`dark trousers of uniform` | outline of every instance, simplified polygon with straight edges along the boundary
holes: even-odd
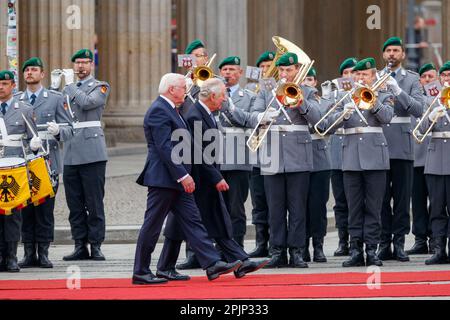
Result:
[[[12,215],[7,216],[3,215],[0,215],[0,242],[20,242],[21,231],[22,219],[22,215],[20,211],[15,211]]]
[[[252,210],[252,222],[255,226],[258,224],[268,226],[268,207],[267,202],[264,185],[264,176],[262,176],[260,168],[255,167],[252,172],[250,182],[250,190],[252,202],[253,209]]]
[[[416,237],[421,239],[426,240],[431,236],[430,213],[428,206],[428,189],[424,173],[424,167],[415,167],[414,170],[413,182],[412,195],[412,213],[413,217],[412,232]]]
[[[362,241],[367,245],[378,245],[380,241],[381,231],[381,212],[383,199],[385,191],[386,179],[386,171],[345,171],[343,174],[345,192],[349,209],[349,224],[348,229],[352,240],[358,240]]]
[[[249,187],[250,173],[246,171],[221,171],[223,177],[227,182],[229,186],[229,191],[223,193],[225,203],[228,211],[229,211],[231,219],[233,232],[233,237],[237,240],[245,236],[246,232],[246,222],[245,203],[248,197]]]
[[[306,227],[306,238],[324,238],[327,231],[327,203],[329,199],[330,185],[330,171],[322,171],[318,172],[311,172],[310,179],[308,197],[307,204]]]
[[[331,175],[331,182],[333,194],[335,200],[335,204],[333,208],[335,216],[336,224],[336,229],[347,231],[348,229],[348,213],[349,211],[347,201],[345,194],[344,186],[343,171],[341,170],[332,170]]]
[[[180,249],[182,241],[170,239],[166,237],[158,262],[157,266],[157,270],[162,271],[166,271],[175,269],[177,260],[179,256]],[[241,260],[242,261],[248,259],[249,257],[242,248],[236,241],[232,239],[220,238],[214,238],[216,245],[220,250],[224,256],[227,262],[233,262],[237,260]]]
[[[449,209],[450,205],[450,175],[443,176],[437,175],[426,175],[426,180],[429,193],[430,204],[430,211],[432,236],[433,238],[446,237],[450,237]]]
[[[144,222],[139,234],[136,249],[134,265],[134,274],[143,275],[152,273],[149,268],[151,261],[151,255],[154,250],[160,234],[165,219],[170,210],[175,215],[184,234],[188,242],[195,253],[199,262],[203,269],[205,269],[221,259],[212,243],[208,238],[207,232],[201,221],[201,217],[193,195],[173,189],[148,187],[147,208],[145,214]],[[166,254],[173,254],[175,250],[179,251],[179,244],[176,248],[172,247],[166,248]],[[176,242],[181,243],[181,241]]]
[[[37,206],[30,205],[22,210],[22,217],[23,221],[22,226],[22,243],[48,243],[54,241],[54,215],[55,197],[51,198],[48,197],[45,202]]]
[[[297,173],[287,173],[264,176],[264,181],[269,212],[270,246],[280,248],[305,248],[306,236],[306,216],[307,204],[310,176],[310,172],[299,172]]]
[[[73,239],[87,241],[91,243],[103,243],[105,236],[105,219],[103,199],[104,197],[106,162],[98,162],[89,164],[70,166],[64,166],[63,179],[67,204],[70,212],[69,219]]]
[[[410,204],[412,188],[413,170],[413,161],[392,159],[390,162],[390,170],[387,171],[386,189],[381,216],[382,220],[382,242],[390,242],[392,239],[392,235],[397,236],[402,236],[407,235],[410,231]],[[391,199],[393,199],[393,209],[391,206]]]

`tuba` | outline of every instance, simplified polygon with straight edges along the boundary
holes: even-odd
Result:
[[[280,81],[277,88],[272,91],[273,97],[266,108],[264,115],[268,112],[271,105],[276,98],[280,104],[281,103],[288,106],[298,105],[301,100],[303,100],[303,94],[299,86],[304,79],[314,63],[303,50],[291,42],[278,36],[274,36],[272,40],[277,48],[277,51],[274,59],[269,69],[265,74],[265,78],[275,78],[275,80],[279,80],[278,70],[276,67],[276,63],[281,56],[287,52],[291,52],[296,54],[301,67],[293,83],[286,83],[286,81]],[[252,152],[256,152],[262,144],[270,129],[274,121],[267,125],[263,124],[261,120],[253,130],[247,142],[247,146]]]

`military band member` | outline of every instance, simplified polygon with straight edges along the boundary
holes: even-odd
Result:
[[[70,120],[67,113],[64,109],[64,99],[62,94],[52,90],[48,90],[43,87],[42,82],[45,76],[43,61],[39,57],[34,57],[25,62],[22,69],[24,80],[26,84],[26,90],[15,95],[16,98],[23,102],[32,105],[37,125],[43,125],[43,128],[38,128],[38,134],[42,141],[44,149],[49,151],[49,159],[51,172],[48,174],[55,174],[58,182],[58,176],[61,171],[61,158],[58,141],[59,135],[54,136],[50,133],[58,133],[49,128],[47,132],[48,125],[53,122],[70,124]],[[54,214],[55,198],[48,197],[42,204],[36,206],[30,205],[22,210],[23,223],[22,226],[22,241],[24,244],[24,259],[18,264],[22,268],[38,267],[45,268],[52,268],[53,266],[48,257],[48,251],[51,243],[54,239]],[[58,190],[58,185],[56,185],[54,190]]]
[[[412,193],[412,214],[413,216],[412,231],[415,237],[415,242],[412,248],[406,252],[409,254],[425,254],[432,253],[432,244],[430,220],[430,215],[428,207],[428,191],[424,174],[427,151],[431,136],[430,137],[426,137],[423,143],[418,143],[415,140],[414,149],[415,156],[414,165],[414,171]],[[421,85],[424,86],[434,81],[438,80],[438,75],[436,67],[431,62],[422,66],[419,71]],[[423,110],[425,111],[432,102],[433,97],[425,95],[425,88],[424,91],[424,101]]]
[[[344,189],[342,165],[342,147],[344,138],[343,129],[341,128],[331,135],[330,139],[331,167],[331,182],[333,194],[335,200],[335,204],[333,208],[335,216],[336,226],[338,232],[339,242],[338,247],[334,253],[334,256],[347,256],[349,252],[348,213],[348,206]],[[356,58],[351,57],[344,60],[339,68],[340,77],[352,79],[356,73],[352,71],[357,62]],[[348,92],[335,90],[329,94],[334,104],[336,103]],[[323,91],[323,96],[325,95]]]
[[[269,239],[268,207],[264,186],[264,178],[261,174],[261,170],[258,163],[253,168],[250,181],[250,191],[252,202],[252,222],[255,226],[255,234],[256,246],[254,250],[248,253],[250,257],[267,257],[269,253],[268,247]],[[275,53],[270,51],[266,51],[257,60],[256,66],[261,69],[263,78],[272,64],[275,57]]]
[[[450,139],[449,102],[447,98],[442,104],[436,103],[433,109],[425,119],[421,127],[421,132],[424,134],[431,125],[433,121],[437,121],[432,130],[432,137],[428,147],[425,168],[425,175],[428,188],[430,203],[431,228],[432,232],[434,251],[433,256],[424,262],[428,265],[449,263],[448,254],[446,250],[447,238],[450,238],[449,221],[449,210],[450,198],[448,190],[450,190],[450,164],[447,157],[450,153]],[[450,76],[450,61],[445,63],[439,72],[441,81],[446,81]]]
[[[313,168],[310,177],[307,205],[306,224],[306,244],[304,252],[304,258],[305,262],[310,262],[311,258],[309,253],[310,237],[313,241],[313,262],[327,262],[323,249],[324,238],[327,230],[327,203],[329,199],[330,189],[330,182],[331,160],[327,140],[315,132],[314,128],[310,124],[310,131],[312,140],[313,160]],[[318,83],[317,78],[317,72],[315,68],[311,68],[303,84],[312,88],[316,88]],[[328,110],[333,104],[331,100],[319,98],[319,103],[321,116],[325,115]]]
[[[287,251],[289,248],[290,258],[290,266],[304,268],[309,267],[303,259],[303,252],[305,248],[306,237],[305,233],[306,221],[307,199],[310,173],[313,168],[313,161],[311,137],[309,133],[308,122],[314,124],[320,119],[319,106],[316,96],[317,90],[306,86],[300,85],[303,95],[303,99],[297,106],[285,109],[286,114],[278,111],[275,117],[276,122],[272,127],[266,139],[266,143],[260,153],[261,161],[261,171],[264,176],[264,182],[269,212],[270,238],[270,246],[271,260],[266,267],[271,268],[283,267],[287,265]],[[276,61],[280,78],[292,82],[300,69],[298,57],[295,53],[286,53]],[[273,98],[272,92],[262,90],[258,95],[253,110],[257,112],[264,112],[272,99],[271,107],[277,110],[281,107]]]
[[[389,145],[390,169],[387,174],[386,191],[383,203],[382,217],[382,237],[378,255],[381,260],[387,260],[394,259],[400,261],[409,261],[409,257],[404,250],[405,237],[410,231],[410,204],[412,185],[414,157],[411,116],[418,118],[422,116],[423,108],[423,91],[419,81],[419,75],[413,72],[405,70],[401,65],[406,56],[402,41],[399,37],[394,37],[387,40],[383,47],[383,58],[386,64],[391,64],[391,69],[385,68],[385,72],[391,72],[391,78],[386,85],[395,97],[395,115],[391,123],[384,126],[383,130]],[[393,241],[394,251],[390,248]],[[391,199],[393,199],[393,207],[391,207]]]
[[[60,138],[64,143],[64,167],[63,178],[67,204],[70,211],[69,220],[71,227],[72,237],[75,242],[75,250],[63,258],[66,261],[91,259],[96,260],[106,260],[100,249],[105,237],[105,217],[103,200],[104,196],[105,175],[107,159],[106,145],[105,138],[101,123],[102,116],[110,90],[109,84],[95,79],[91,73],[94,69],[93,53],[87,49],[81,49],[73,55],[72,60],[74,69],[69,69],[64,71],[65,85],[62,93],[69,97],[73,118],[73,125],[69,127],[60,127],[55,124],[55,128],[60,129]],[[78,74],[79,82],[74,82],[74,73]],[[87,247],[87,243],[90,243],[91,253]]]
[[[379,91],[375,104],[368,110],[361,110],[361,113],[355,112],[355,104],[350,102],[345,104],[344,110],[335,114],[329,121],[330,124],[345,113],[346,114],[342,123],[345,135],[343,143],[342,165],[345,193],[349,210],[349,231],[351,239],[350,258],[343,263],[343,267],[382,265],[376,254],[376,250],[380,240],[381,230],[380,216],[386,181],[386,172],[389,168],[389,155],[387,142],[383,133],[382,125],[390,122],[393,116],[393,110],[394,102],[391,93]],[[365,85],[372,86],[376,79],[377,73],[375,59],[367,58],[358,62],[352,71],[357,72],[355,79]],[[364,243],[367,258],[365,263],[363,247]],[[365,119],[369,125],[363,124]]]
[[[13,96],[13,91],[16,86],[13,73],[5,70],[0,72],[0,118],[5,126],[7,137],[2,134],[3,158],[26,158],[20,139],[24,139],[29,146],[32,152],[35,153],[43,146],[40,137],[33,137],[33,133],[24,120],[22,116],[23,114],[35,133],[37,130],[34,120],[33,108],[27,103],[22,102]],[[21,231],[22,217],[21,210],[15,208],[11,215],[0,215],[0,271],[19,272],[20,268],[17,262],[17,250],[20,239]]]
[[[223,131],[223,162],[221,165],[221,172],[224,178],[228,182],[230,189],[224,195],[226,205],[231,217],[234,240],[243,248],[246,231],[246,222],[245,203],[248,197],[250,174],[252,170],[252,164],[250,163],[249,150],[246,145],[246,127],[238,124],[234,123],[222,113],[219,114],[220,124]],[[226,88],[229,96],[234,104],[235,108],[240,109],[249,113],[256,97],[251,91],[241,89],[239,82],[243,74],[240,57],[232,56],[223,60],[219,66],[220,74],[225,80]]]

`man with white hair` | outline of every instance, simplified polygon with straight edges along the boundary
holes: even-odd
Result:
[[[220,146],[220,133],[213,113],[221,109],[223,103],[227,97],[224,83],[217,79],[209,79],[202,84],[199,94],[199,101],[190,108],[186,115],[186,121],[191,131],[194,135],[194,153],[200,155],[201,159],[200,163],[195,162],[192,167],[192,176],[197,187],[194,193],[195,199],[200,212],[202,221],[205,226],[210,238],[214,239],[227,261],[241,260],[244,264],[234,272],[236,278],[240,278],[263,267],[269,260],[265,260],[252,262],[241,246],[233,238],[231,215],[226,207],[222,192],[228,191],[229,187],[222,174],[219,165],[216,160],[217,152]],[[175,271],[175,264],[180,250],[181,240],[169,236],[166,232],[166,239],[158,265],[157,276],[172,280],[186,280]],[[167,220],[166,228],[172,229],[173,234],[182,234],[176,220],[180,221],[179,217],[172,215]],[[197,136],[204,137],[211,135],[215,139],[202,138],[198,144]],[[209,155],[207,150],[212,150]]]
[[[159,89],[160,95],[151,106],[144,117],[144,128],[148,146],[148,155],[144,169],[136,183],[148,187],[147,206],[144,222],[137,241],[132,283],[140,285],[163,283],[168,279],[157,278],[150,270],[151,255],[154,250],[166,216],[171,211],[178,219],[180,226],[196,255],[209,280],[213,280],[226,273],[233,272],[241,266],[242,262],[238,260],[231,263],[220,262],[220,257],[209,238],[201,220],[200,214],[192,194],[195,190],[196,186],[191,174],[192,166],[188,163],[177,164],[172,157],[172,152],[179,142],[170,140],[175,130],[185,130],[189,134],[185,121],[179,113],[178,107],[183,103],[186,91],[186,82],[183,76],[176,74],[167,74],[162,77]]]

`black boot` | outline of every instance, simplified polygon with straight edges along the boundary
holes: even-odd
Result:
[[[39,266],[39,262],[36,253],[36,243],[31,243],[27,242],[25,243],[24,244],[24,257],[19,263],[19,267],[22,268],[30,268],[37,267]]]
[[[7,242],[7,250],[8,254],[7,259],[7,271],[10,272],[19,272],[20,270],[19,266],[17,262],[17,254],[18,242]]]
[[[349,254],[349,245],[348,240],[349,236],[348,231],[343,229],[339,229],[338,232],[339,240],[339,244],[337,249],[334,253],[334,256],[348,256]]]
[[[364,256],[363,249],[363,243],[359,240],[353,240],[351,241],[350,254],[350,258],[347,260],[343,262],[342,266],[345,267],[356,267],[365,266]]]
[[[180,270],[196,269],[201,268],[201,267],[193,251],[188,247],[186,249],[186,259],[180,264],[176,265],[176,268]]]
[[[102,261],[106,260],[101,250],[101,243],[91,243],[91,254],[90,258],[95,261]]]
[[[76,240],[75,243],[75,247],[74,251],[70,254],[66,256],[63,257],[63,260],[66,261],[87,260],[91,258],[90,257],[89,251],[87,247],[87,243],[83,240]]]
[[[366,266],[370,266],[374,265],[377,266],[381,266],[383,265],[381,260],[379,258],[376,253],[377,245],[367,245],[366,243]]]
[[[289,266],[295,268],[308,268],[308,264],[303,260],[304,249],[296,248],[289,248],[289,252],[290,256]]]
[[[435,239],[431,238],[428,240],[429,254],[435,254],[434,245],[434,240]]]
[[[39,267],[42,268],[53,268],[53,265],[51,261],[49,260],[48,255],[48,250],[50,246],[50,243],[45,243],[42,242],[38,243],[38,253]]]
[[[382,241],[379,246],[377,254],[379,259],[384,260],[382,261],[393,260],[393,255],[391,247],[391,241],[389,240],[387,241]]]
[[[439,237],[434,239],[433,244],[434,242],[434,248],[435,252],[432,257],[426,260],[425,263],[426,265],[445,264],[447,263],[448,259],[446,252],[446,240],[448,240],[444,237]]]
[[[7,263],[7,247],[5,242],[0,242],[0,272],[2,272],[6,271]]]
[[[417,237],[415,238],[415,242],[412,248],[411,249],[406,251],[407,254],[409,255],[424,254],[428,254],[429,252],[426,237],[425,239]]]
[[[306,238],[306,242],[305,247],[302,251],[303,253],[302,259],[303,257],[304,262],[311,262],[311,257],[309,249],[310,243],[310,238]]]
[[[313,238],[313,246],[314,250],[313,259],[314,262],[323,263],[327,262],[327,259],[323,251],[323,243],[324,239],[322,238]]]
[[[270,260],[265,266],[264,268],[279,268],[286,267],[288,263],[287,260],[287,254],[285,249],[278,247],[272,247],[270,250],[271,259]]]
[[[409,256],[407,254],[404,250],[405,240],[405,236],[403,235],[401,236],[394,236],[394,240],[393,243],[394,247],[393,256],[397,261],[405,262],[410,260]]]
[[[252,258],[263,257],[267,257],[269,253],[268,248],[269,233],[268,232],[268,226],[263,224],[257,224],[255,225],[255,229],[256,235],[255,233],[256,243],[256,248],[247,255]]]

